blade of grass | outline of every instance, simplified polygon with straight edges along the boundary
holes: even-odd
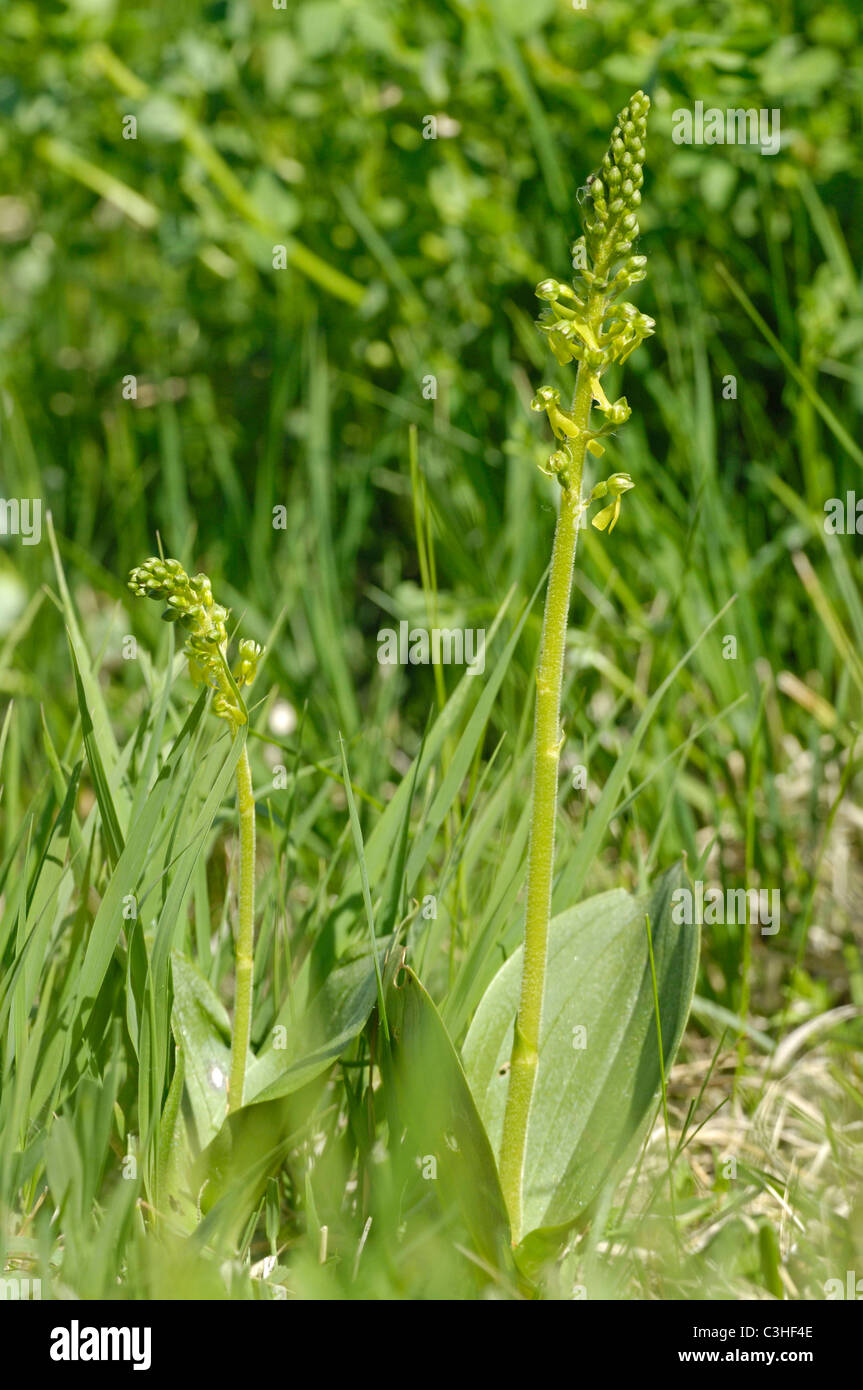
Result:
[[[345,787],[352,835],[360,871],[363,899],[369,931],[371,953],[374,961],[379,1015],[386,1044],[390,1046],[390,1036],[380,963],[378,955],[373,908],[372,904],[361,829],[352,790],[344,741],[340,733],[339,741]]]

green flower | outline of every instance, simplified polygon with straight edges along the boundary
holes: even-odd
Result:
[[[606,417],[599,429],[590,428],[589,419],[562,406],[557,388],[541,386],[532,402],[532,409],[546,412],[555,437],[563,443],[544,470],[569,488],[572,474],[572,445],[600,455],[603,447],[596,442],[623,424],[632,413],[625,397],[609,400],[600,381],[609,366],[622,364],[655,329],[655,321],[619,296],[646,276],[646,257],[630,254],[639,232],[638,211],[641,201],[649,98],[639,90],[620,113],[600,168],[588,179],[583,235],[572,245],[575,274],[572,287],[550,277],[536,286],[536,294],[545,306],[538,325],[559,365],[577,362],[580,382],[586,373],[590,390],[590,404]],[[615,502],[598,515],[605,519],[600,526],[612,530],[621,506],[618,494]]]
[[[190,578],[177,560],[152,557],[131,571],[128,583],[131,590],[137,596],[163,600],[167,606],[161,615],[164,621],[180,623],[186,634],[184,647],[192,680],[197,686],[207,686],[216,692],[213,703],[214,713],[230,723],[233,734],[247,719],[246,711],[235,691],[254,682],[262,649],[256,642],[246,638],[240,642],[237,661],[230,673],[227,663],[228,632],[226,626],[230,611],[214,601],[210,578],[202,573]]]
[[[620,513],[622,495],[635,486],[629,474],[620,472],[613,474],[610,478],[594,487],[590,500],[595,500],[609,495],[614,499],[612,503],[599,511],[592,519],[592,525],[599,530],[608,530],[609,535],[616,524]]]

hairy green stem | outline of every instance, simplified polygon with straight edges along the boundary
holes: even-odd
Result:
[[[161,617],[166,621],[179,623],[185,634],[184,649],[193,683],[213,690],[213,712],[230,724],[233,738],[247,722],[247,712],[240,689],[253,683],[262,651],[253,639],[241,639],[233,670],[227,663],[229,611],[214,600],[210,578],[204,572],[190,577],[178,560],[159,554],[131,571],[128,586],[137,596],[160,600],[167,605]],[[255,844],[255,806],[247,748],[244,743],[236,769],[240,831],[239,920],[235,945],[236,959],[235,1012],[228,1093],[229,1113],[242,1105],[251,1027],[253,979]]]
[[[522,1188],[528,1121],[537,1069],[551,902],[559,758],[561,749],[560,711],[566,640],[575,552],[581,512],[581,491],[586,435],[577,435],[569,485],[562,490],[548,582],[537,677],[533,779],[523,965],[519,1008],[516,1021],[504,1122],[500,1170],[502,1189],[509,1213],[514,1245],[520,1239],[522,1220]],[[580,364],[572,416],[582,432],[588,429],[591,404],[590,373]]]
[[[228,1097],[229,1114],[243,1104],[244,1085],[250,1039],[253,990],[255,856],[255,805],[248,754],[244,746],[237,767],[237,780],[240,844],[239,917],[235,948],[235,1004]]]
[[[614,304],[623,291],[644,277],[645,257],[629,255],[637,235],[649,101],[640,91],[620,113],[599,171],[587,181],[589,210],[583,216],[584,234],[574,242],[572,265],[579,272],[572,289],[551,278],[541,281],[535,293],[547,306],[540,324],[559,364],[578,361],[574,400],[568,412],[560,404],[560,391],[547,385],[539,388],[530,407],[546,413],[559,445],[542,471],[558,479],[562,490],[550,568],[537,677],[533,778],[521,990],[513,1037],[500,1157],[500,1180],[510,1219],[513,1245],[522,1239],[524,1174],[530,1113],[538,1069],[553,879],[558,772],[561,746],[560,712],[570,600],[576,545],[581,519],[591,499],[612,499],[591,521],[597,529],[613,531],[624,495],[634,485],[628,474],[618,472],[594,486],[587,503],[582,503],[582,484],[586,451],[599,458],[605,450],[599,440],[627,420],[631,412],[625,397],[610,402],[599,379],[612,363],[622,363],[656,325],[630,303]],[[593,402],[606,419],[599,431],[590,430]]]

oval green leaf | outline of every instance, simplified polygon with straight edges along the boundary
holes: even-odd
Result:
[[[399,1114],[398,1129],[415,1155],[434,1156],[444,1198],[457,1204],[479,1254],[494,1265],[507,1269],[511,1263],[509,1224],[494,1157],[457,1055],[432,999],[409,967],[404,966],[388,997],[392,1036],[393,1077]]]
[[[650,917],[666,1077],[682,1037],[694,989],[699,947],[699,927],[672,921],[673,893],[688,884],[681,864],[664,874],[648,896],[638,899],[619,889],[600,894],[554,918],[551,922],[538,1073],[528,1127],[523,1204],[524,1232],[570,1226],[584,1211],[611,1173],[631,1152],[652,1115],[661,1084],[657,1024],[646,921]],[[522,952],[520,947],[495,976],[479,1005],[462,1049],[465,1072],[495,1153],[499,1157],[513,1029],[520,983]]]

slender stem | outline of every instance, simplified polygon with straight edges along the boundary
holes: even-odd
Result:
[[[244,1084],[250,1037],[253,992],[255,839],[255,805],[248,754],[244,746],[237,767],[237,780],[240,844],[239,918],[235,949],[235,1007],[228,1098],[229,1113],[243,1105]]]
[[[573,468],[562,493],[554,540],[544,616],[537,681],[533,781],[524,947],[520,1002],[516,1020],[503,1129],[500,1170],[502,1189],[510,1217],[513,1245],[521,1239],[523,1175],[529,1115],[537,1069],[551,902],[559,757],[563,741],[560,732],[560,707],[573,568],[581,510],[582,473],[592,397],[590,378],[587,369],[580,363],[572,414],[579,431],[573,443]]]
[[[575,548],[582,514],[581,493],[585,454],[590,438],[594,454],[603,453],[596,437],[589,435],[591,410],[594,399],[611,427],[625,421],[630,411],[624,398],[609,403],[599,379],[613,361],[622,361],[655,326],[628,303],[604,325],[608,309],[622,289],[643,276],[644,257],[625,258],[636,238],[649,99],[639,90],[621,112],[599,172],[589,182],[592,211],[584,220],[584,234],[573,247],[573,266],[583,272],[575,286],[586,298],[564,294],[570,305],[557,304],[558,282],[549,279],[537,287],[538,296],[554,305],[554,318],[542,326],[561,333],[555,350],[559,360],[579,359],[572,411],[561,411],[558,392],[544,386],[532,403],[534,409],[545,410],[556,435],[567,440],[548,462],[563,486],[549,576],[537,678],[534,762],[521,992],[514,1030],[500,1157],[501,1184],[510,1217],[513,1245],[522,1241],[524,1172],[530,1112],[538,1068],[552,890],[559,759],[563,740],[560,733],[560,707]],[[619,513],[621,492],[632,485],[627,474],[614,475],[594,496],[610,493],[615,502],[593,520],[612,529]],[[579,349],[562,333],[562,318],[577,333]],[[621,268],[610,282],[611,269],[623,258]],[[570,344],[570,352],[561,354],[562,343]]]

